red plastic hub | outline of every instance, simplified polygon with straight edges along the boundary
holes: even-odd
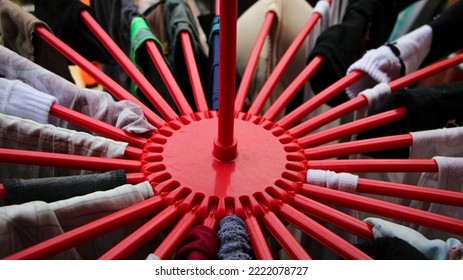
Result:
[[[238,155],[234,161],[220,161],[213,156],[213,141],[217,134],[217,117],[216,112],[210,112],[206,114],[195,114],[191,117],[184,116],[177,120],[170,122],[155,133],[147,146],[143,162],[145,171],[152,174],[148,176],[154,186],[164,181],[173,181],[175,186],[183,186],[189,188],[194,192],[199,192],[208,197],[215,196],[219,198],[230,197],[238,198],[244,195],[252,195],[257,192],[263,192],[266,187],[274,186],[276,181],[283,178],[293,182],[303,182],[307,166],[303,151],[300,147],[288,133],[271,122],[245,114],[240,114],[235,120],[235,136],[238,141]]]

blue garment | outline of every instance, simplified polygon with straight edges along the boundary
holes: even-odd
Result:
[[[218,254],[218,258],[221,260],[251,260],[253,257],[253,252],[249,242],[249,235],[244,222],[240,218],[236,216],[232,215],[226,217],[220,221],[218,235],[220,242]]]
[[[219,84],[219,37],[220,39],[219,32],[219,18],[218,16],[214,18],[213,23],[209,37],[209,53],[210,67],[208,89],[208,96],[207,100],[211,100],[211,108],[214,110],[218,110],[219,88],[218,90]]]

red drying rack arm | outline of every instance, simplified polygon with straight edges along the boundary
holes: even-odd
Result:
[[[6,190],[3,184],[0,184],[0,199],[6,199],[8,197],[7,194]]]
[[[163,56],[160,51],[152,40],[147,40],[144,44],[150,57],[159,73],[166,86],[174,100],[175,104],[179,107],[180,112],[183,114],[187,114],[191,113],[191,109],[185,98],[174,77]]]
[[[248,111],[249,114],[258,115],[262,109],[265,103],[268,98],[285,71],[294,57],[296,53],[304,42],[306,38],[320,18],[320,13],[313,13],[308,21],[293,41],[279,61],[270,75],[262,88],[253,102],[253,103]]]
[[[147,142],[146,139],[136,135],[127,133],[123,130],[113,126],[104,122],[81,113],[60,105],[56,103],[53,103],[50,109],[50,114],[57,117],[81,127],[87,129],[96,133],[114,140],[121,141],[125,141],[129,143],[138,147],[144,147]]]
[[[410,199],[457,206],[463,206],[463,193],[432,188],[396,183],[360,178],[359,177],[357,187],[357,192],[382,195]]]
[[[280,220],[273,212],[268,211],[262,218],[265,225],[270,232],[291,258],[297,260],[310,260],[312,259],[301,245],[288,230],[284,224]]]
[[[368,104],[368,100],[362,95],[359,96],[318,115],[307,121],[289,130],[292,135],[296,137],[300,137],[325,125],[332,121],[333,121]],[[463,54],[459,54],[453,57],[440,61],[395,80],[389,83],[392,92],[410,85],[439,72],[459,64],[463,61]]]
[[[193,51],[191,40],[189,33],[183,30],[180,34],[181,43],[190,79],[191,84],[193,91],[195,102],[198,112],[204,112],[208,111],[208,107],[201,81],[201,80]]]
[[[321,56],[317,56],[313,58],[313,59],[284,91],[272,105],[263,116],[263,118],[273,121],[278,115],[288,104],[297,93],[304,85],[308,80],[317,70],[323,62],[324,58]]]
[[[331,85],[327,88],[308,100],[303,104],[277,122],[277,124],[286,129],[288,129],[303,118],[308,114],[338,94],[357,81],[361,78],[365,76],[365,73],[360,71],[353,71],[336,82]]]
[[[152,238],[158,234],[167,227],[177,220],[179,215],[178,211],[178,207],[174,205],[170,205],[142,226],[128,236],[120,242],[99,258],[99,260],[120,260],[125,259],[146,243]]]
[[[5,259],[15,260],[26,259],[46,259],[59,253],[71,248],[123,226],[157,212],[163,205],[163,201],[161,196],[156,196],[118,211],[74,229],[18,252],[6,257]]]
[[[348,172],[352,173],[365,172],[438,172],[438,164],[432,159],[357,159],[353,160],[314,160],[308,161],[308,169],[316,169],[329,170],[337,172]]]
[[[162,115],[168,120],[172,120],[178,117],[176,113],[149,82],[124,53],[98,23],[90,14],[87,10],[82,10],[80,14],[83,21],[87,26],[115,59],[124,70],[137,85],[149,100]]]
[[[115,97],[119,100],[128,100],[140,106],[141,107],[146,118],[155,126],[160,127],[166,122],[162,119],[127,91],[98,69],[98,68],[60,40],[52,33],[42,26],[38,26],[34,29],[37,35],[51,46],[57,50],[67,58],[88,73],[104,87]]]
[[[31,165],[50,166],[66,168],[101,171],[108,171],[120,169],[123,169],[128,172],[135,172],[140,170],[142,165],[140,161],[136,160],[132,160],[108,158],[63,154],[55,153],[24,150],[20,150],[0,148],[0,162],[23,164]]]
[[[313,147],[333,141],[338,139],[365,131],[371,129],[395,122],[405,118],[408,110],[404,107],[400,107],[402,108],[395,109],[378,114],[348,123],[320,132],[300,138],[299,143],[302,148],[309,148]]]
[[[461,220],[441,215],[400,205],[393,203],[371,198],[339,191],[306,184],[304,184],[302,188],[302,194],[323,203],[332,204],[390,218],[440,230],[454,234],[463,235],[463,221]]]
[[[344,156],[356,154],[387,150],[412,146],[413,142],[412,134],[406,134],[381,137],[347,142],[330,145],[311,148],[305,150],[304,152],[307,160],[318,160]]]
[[[370,257],[345,240],[297,210],[287,204],[283,204],[280,210],[280,215],[287,221],[331,250],[343,258],[347,259],[370,260]]]
[[[269,11],[267,14],[258,36],[249,57],[247,64],[243,73],[239,88],[238,89],[235,101],[235,112],[237,113],[242,111],[245,102],[246,96],[250,86],[252,78],[256,68],[260,54],[276,15],[273,11]]]
[[[154,255],[158,257],[163,260],[171,258],[171,257],[175,251],[180,245],[189,230],[194,226],[197,221],[197,219],[195,211],[189,211],[183,215],[183,216],[176,225],[170,232],[169,234],[154,252]]]

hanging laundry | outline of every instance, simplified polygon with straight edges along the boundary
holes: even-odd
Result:
[[[459,240],[452,238],[446,241],[438,239],[434,239],[430,240],[420,233],[410,228],[378,218],[368,218],[363,221],[374,227],[372,228],[375,239],[383,237],[395,237],[400,238],[414,247],[429,259],[438,260],[444,260],[448,259],[449,251],[452,250],[452,254],[459,250],[463,250],[463,245]]]
[[[221,260],[249,260],[253,258],[253,252],[249,242],[250,242],[248,233],[245,224],[239,217],[232,215],[224,218],[219,222],[219,226],[218,235],[220,242],[218,253],[218,258]]]
[[[117,211],[135,204],[153,196],[151,184],[147,181],[136,185],[124,185],[114,189],[102,192],[96,192],[86,195],[50,203],[35,201],[22,204],[0,207],[0,257],[4,257],[78,227]],[[144,221],[138,221],[100,236],[57,255],[50,259],[96,259],[118,243],[129,234],[142,225]],[[132,258],[141,259],[152,250],[151,245],[138,251]]]
[[[406,106],[407,110],[407,115],[405,119],[394,123],[364,132],[360,133],[357,138],[362,139],[384,136],[402,134],[414,131],[419,131],[428,130],[446,127],[449,121],[459,124],[463,123],[463,115],[460,106],[463,96],[461,92],[463,88],[463,83],[454,83],[450,84],[444,84],[425,88],[411,89],[404,89],[393,92],[376,111],[371,114],[375,114]],[[391,157],[387,153],[381,152],[368,153],[374,157]],[[404,158],[408,156],[408,149],[406,148],[394,155]]]
[[[426,256],[414,247],[407,242],[399,238],[395,237],[383,237],[372,240],[354,245],[367,254],[371,257],[376,260],[429,260]]]
[[[132,133],[141,134],[155,130],[153,126],[147,122],[140,107],[129,101],[120,101],[116,102],[108,93],[100,91],[80,88],[55,74],[54,74],[4,47],[0,45],[0,74],[6,78],[11,80],[18,79],[39,91],[43,92],[55,97],[58,101],[57,103],[61,105],[113,125],[126,131]],[[52,116],[49,119],[49,123],[57,126],[77,130],[83,129]]]
[[[9,80],[4,78],[0,78],[0,113],[14,116],[35,121],[42,124],[48,124],[49,120],[49,112],[52,104],[57,102],[57,99],[53,96],[43,93],[24,83],[19,80]]]
[[[423,26],[401,37],[395,41],[387,44],[376,49],[368,51],[362,58],[354,63],[348,68],[347,73],[357,69],[369,74],[346,89],[346,91],[351,99],[361,91],[372,86],[379,82],[387,83],[399,77],[416,71],[424,61],[425,65],[436,61],[462,48],[463,46],[463,40],[453,39],[454,34],[458,34],[458,30],[454,30],[454,26],[460,27],[463,21],[459,15],[463,12],[463,5],[460,1],[443,12],[438,18]]]
[[[274,22],[270,30],[269,34],[260,54],[253,78],[247,94],[250,100],[254,100],[272,72],[274,68],[310,17],[312,13],[312,7],[304,0],[281,1],[267,0],[262,0],[257,2],[243,13],[238,19],[237,34],[237,72],[241,77],[245,69],[255,42],[268,12],[275,12],[275,17]],[[302,45],[296,53],[289,66],[283,74],[263,108],[265,111],[273,103],[304,68],[304,60],[307,55],[308,49],[307,40],[305,40]],[[301,104],[301,94],[293,99],[298,100]]]
[[[139,16],[138,9],[133,0],[99,0],[92,3],[95,13],[95,18],[100,25],[127,56],[129,56],[131,43],[130,41],[131,35],[131,24],[132,20],[135,16]],[[102,71],[105,73],[120,85],[130,91],[131,81],[128,75],[118,63],[112,62],[114,63],[102,63]]]
[[[130,45],[130,56],[131,60],[140,70],[148,80],[160,94],[165,101],[173,108],[177,108],[172,98],[153,61],[147,51],[145,44],[146,41],[153,41],[161,54],[164,54],[162,42],[152,34],[150,28],[144,18],[140,16],[137,16],[132,18],[131,26]],[[151,103],[147,99],[134,82],[131,82],[131,91],[134,96],[148,106],[152,107]],[[168,63],[167,59],[165,58],[166,63]]]
[[[5,148],[24,150],[28,150],[80,155],[113,158],[122,158],[128,144],[123,142],[117,142],[106,138],[94,136],[90,134],[53,126],[40,124],[33,121],[19,118],[12,116],[0,114],[0,147]],[[53,168],[41,166],[0,163],[0,178],[34,178],[77,175],[89,172],[63,168]]]
[[[0,30],[1,44],[22,56],[32,61],[73,83],[73,79],[69,70],[66,58],[38,36],[35,31],[36,27],[41,26],[52,32],[47,24],[41,21],[12,2],[8,0],[0,0]]]
[[[355,1],[349,1],[342,23],[330,27],[320,35],[314,48],[308,57],[307,61],[311,61],[314,57],[319,55],[324,58],[322,65],[314,74],[310,80],[310,84],[315,93],[320,92],[344,76],[349,66],[363,55],[368,50],[379,46],[385,43],[391,32],[400,11],[417,0],[398,1],[384,0],[357,0]],[[344,91],[326,103],[332,106],[336,106],[348,100]]]
[[[107,63],[113,61],[113,59],[103,46],[93,34],[83,21],[81,18],[80,12],[84,10],[88,11],[93,16],[95,16],[93,9],[77,0],[34,0],[35,12],[35,16],[48,24],[53,31],[55,35],[88,60],[92,61],[94,60]]]
[[[218,110],[219,94],[219,58],[219,38],[220,40],[219,31],[220,26],[219,23],[220,19],[218,16],[214,18],[213,23],[209,37],[209,62],[210,68],[209,75],[208,90],[206,96],[206,100],[211,103],[209,105],[212,110]]]
[[[179,260],[217,260],[218,247],[219,239],[216,232],[212,229],[206,226],[202,225],[196,225],[187,233],[182,243],[176,253],[174,259]]]
[[[91,193],[98,191],[106,191],[118,187],[127,183],[126,175],[124,170],[118,170],[97,174],[93,174],[45,178],[29,179],[21,179],[17,178],[5,179],[2,181],[8,197],[8,202],[12,204],[18,204],[37,200],[47,202],[52,202],[66,199]]]
[[[187,69],[180,36],[182,32],[188,33],[192,44],[192,50],[194,54],[198,72],[204,89],[205,88],[208,65],[208,60],[206,52],[200,39],[201,38],[199,28],[192,12],[187,3],[182,0],[166,0],[164,8],[164,20],[167,33],[168,47],[168,58],[172,67],[174,76],[190,106],[195,110],[196,106]]]

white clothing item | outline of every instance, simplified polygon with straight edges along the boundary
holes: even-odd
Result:
[[[155,127],[148,123],[144,117],[141,107],[129,101],[114,101],[113,97],[105,92],[80,88],[57,75],[47,70],[4,47],[0,45],[0,75],[11,80],[15,79],[20,80],[37,90],[55,97],[61,105],[97,119],[116,126],[128,132],[139,133],[149,132],[155,130]],[[49,123],[60,127],[64,127],[76,130],[82,129],[55,117],[49,116]]]
[[[364,221],[368,224],[373,226],[373,234],[375,239],[383,237],[397,237],[407,242],[426,256],[427,258],[435,260],[447,260],[449,252],[452,248],[459,248],[463,246],[461,242],[454,238],[445,241],[438,239],[430,240],[418,232],[410,228],[377,218],[366,218]]]
[[[40,201],[34,201],[22,204],[0,207],[0,258],[3,258],[41,242],[63,233],[63,231],[55,214],[47,203]],[[82,259],[74,247],[49,258],[51,259]]]
[[[253,101],[257,95],[280,59],[303,27],[309,19],[312,13],[312,7],[304,0],[293,0],[289,1],[281,0],[259,0],[248,9],[239,17],[237,29],[237,72],[242,75],[248,62],[249,57],[268,11],[273,11],[276,15],[272,27],[261,51],[255,72],[248,93],[248,97]],[[284,90],[304,68],[308,50],[307,39],[302,45],[296,53],[289,66],[277,84],[264,106],[264,110],[268,109]]]
[[[11,80],[0,78],[0,113],[6,114],[32,120],[44,124],[48,123],[50,107],[54,103],[58,100],[54,97],[36,90],[28,85],[18,80]]]
[[[354,120],[356,120],[369,116],[370,112],[371,112],[378,108],[382,104],[383,104],[387,97],[391,92],[390,86],[386,83],[380,83],[373,87],[374,88],[367,89],[359,93],[359,95],[366,96],[368,103],[368,105],[359,109],[354,112]]]
[[[154,195],[150,183],[146,181],[134,186],[127,184],[108,191],[101,191],[47,204],[47,203],[39,201],[30,202],[18,205],[0,207],[0,255],[4,257],[78,227],[140,202]],[[51,259],[95,259],[99,257],[115,245],[141,225],[144,221],[137,221],[91,240],[83,244],[52,257]],[[132,257],[143,259],[152,249],[153,244],[148,245]]]
[[[148,255],[146,259],[147,260],[159,260],[161,259],[157,256],[151,253],[151,254]]]
[[[129,143],[116,141],[82,132],[57,127],[47,124],[40,124],[36,122],[8,115],[0,114],[0,147],[12,149],[40,151],[67,154],[91,156],[111,158],[122,158]],[[42,166],[39,167],[31,165],[11,164],[0,163],[0,178],[32,178],[64,176],[83,174],[89,172],[70,169],[46,167]]]
[[[402,66],[400,60],[401,59],[405,67],[405,74],[411,73],[417,70],[429,52],[432,39],[432,30],[429,25],[425,25],[399,38],[396,42],[392,43],[400,52],[400,58],[395,55],[390,46],[382,46],[376,49],[367,51],[361,59],[355,62],[348,68],[347,73],[357,70],[365,72],[367,76],[361,79],[347,88],[346,91],[349,97],[353,98],[360,92],[365,89],[373,86],[379,82],[387,83],[400,77]]]
[[[307,183],[319,186],[351,193],[356,193],[356,191],[358,180],[358,176],[353,174],[347,173],[337,173],[332,171],[312,169],[307,170]]]
[[[321,27],[323,31],[327,29],[329,25],[330,13],[330,4],[328,1],[324,0],[319,0],[321,1],[318,1],[312,11],[312,13],[318,12],[316,13],[320,14],[321,19]]]

